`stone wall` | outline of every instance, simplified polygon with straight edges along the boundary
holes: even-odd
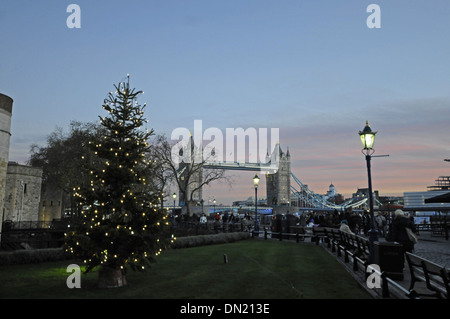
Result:
[[[64,215],[64,211],[67,204],[70,204],[70,195],[65,196],[62,190],[56,186],[43,183],[41,191],[41,198],[39,210],[39,221],[49,222],[55,219],[61,219]]]
[[[10,220],[14,222],[27,221],[39,221],[39,208],[42,180],[42,168],[39,168],[22,165],[12,162],[10,162],[7,167],[7,171],[5,192],[4,213],[4,220]]]

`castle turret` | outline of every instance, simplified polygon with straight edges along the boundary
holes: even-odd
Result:
[[[4,218],[4,202],[6,182],[7,169],[9,157],[10,136],[12,111],[13,100],[9,97],[0,93],[0,217],[1,215],[0,224],[0,235],[1,233],[1,229]]]

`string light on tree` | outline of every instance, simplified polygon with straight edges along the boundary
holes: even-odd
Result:
[[[101,126],[104,130],[104,135],[96,141],[90,141],[89,146],[93,156],[83,156],[85,163],[84,171],[91,176],[90,181],[74,189],[74,197],[84,208],[81,219],[76,228],[66,236],[66,250],[85,261],[87,272],[100,265],[99,285],[103,287],[120,286],[126,283],[124,272],[128,265],[132,270],[142,271],[148,267],[153,257],[159,255],[175,238],[166,235],[166,225],[164,213],[159,207],[154,205],[158,193],[148,181],[152,177],[150,173],[151,163],[144,158],[151,148],[146,140],[153,134],[153,130],[141,130],[141,126],[148,121],[144,117],[144,105],[139,105],[138,98],[143,92],[130,88],[130,78],[127,74],[127,80],[115,85],[115,91],[109,93],[103,104],[103,109],[108,112],[108,116],[99,116]]]

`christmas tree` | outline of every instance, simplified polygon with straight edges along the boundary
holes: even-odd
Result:
[[[99,287],[114,287],[126,285],[125,275],[127,266],[134,270],[144,270],[154,258],[174,239],[167,235],[168,220],[159,205],[157,190],[152,189],[151,174],[152,160],[145,156],[151,148],[147,142],[153,131],[144,130],[144,109],[146,105],[141,106],[136,99],[144,92],[130,88],[128,75],[127,80],[115,86],[116,92],[110,92],[104,103],[103,107],[109,114],[100,118],[100,122],[105,131],[105,135],[97,140],[88,142],[91,153],[82,157],[88,159],[81,173],[89,175],[88,182],[75,188],[75,195],[83,207],[82,217],[72,232],[66,234],[66,251],[70,251],[77,257],[82,259],[86,265],[85,271],[88,272],[99,265]]]

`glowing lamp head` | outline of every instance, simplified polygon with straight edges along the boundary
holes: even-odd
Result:
[[[254,186],[257,187],[258,187],[258,186],[260,179],[257,175],[256,173],[254,179],[253,177]]]
[[[176,193],[175,194],[174,192],[172,196],[174,200],[175,200],[177,196]]]
[[[375,138],[375,134],[378,132],[373,132],[370,127],[368,123],[368,121],[366,121],[366,125],[363,130],[359,132],[359,133],[364,150],[372,150],[373,148]]]

